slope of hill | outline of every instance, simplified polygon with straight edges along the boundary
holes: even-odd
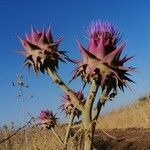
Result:
[[[116,128],[132,128],[130,127],[136,128],[134,127],[143,128],[150,128],[150,95],[146,95],[140,98],[134,103],[130,105],[111,112],[99,118],[99,127],[111,129]]]
[[[99,118],[96,132],[94,140],[95,142],[95,148],[98,150],[135,150],[146,150],[150,149],[150,95],[142,97],[133,104],[119,109],[109,113]],[[51,131],[41,130],[36,127],[32,128],[28,128],[26,132],[27,140],[27,145],[28,150],[62,150],[62,146],[57,140]],[[14,136],[8,140],[0,144],[0,150],[7,150],[11,149],[16,150],[24,150],[24,131],[18,133]],[[69,150],[82,150],[81,146],[82,140],[80,133],[77,137],[72,140],[69,144]],[[7,128],[1,128],[0,133],[0,141],[5,138],[11,135],[15,130]],[[65,133],[65,124],[56,128],[57,132],[61,133],[61,137],[63,138]],[[76,132],[80,124],[73,127],[75,127],[72,131],[71,135],[73,136]]]

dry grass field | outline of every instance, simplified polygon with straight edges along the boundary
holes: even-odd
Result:
[[[97,150],[101,149],[104,150],[133,150],[146,150],[150,149],[150,95],[142,97],[133,104],[119,109],[109,113],[99,118],[95,137],[94,142],[95,140],[95,146]],[[61,144],[57,140],[51,131],[43,130],[37,127],[29,127],[26,132],[27,141],[25,148],[24,137],[24,131],[18,133],[14,136],[8,140],[0,144],[0,150],[61,150],[62,148]],[[82,150],[82,146],[81,144],[82,138],[80,133],[78,136],[69,142],[69,150]],[[0,141],[13,133],[15,129],[5,128],[1,128],[0,133]],[[61,125],[55,129],[61,136],[63,138],[65,134],[65,125]],[[72,136],[76,133],[77,129],[80,125],[75,125],[72,131],[71,136]]]
[[[139,98],[139,100],[132,104],[123,108],[121,108],[117,110],[107,114],[104,116],[100,117],[99,122],[100,122],[99,127],[101,127],[107,129],[122,128],[136,128],[134,127],[141,128],[150,128],[150,95],[146,95],[143,97]]]

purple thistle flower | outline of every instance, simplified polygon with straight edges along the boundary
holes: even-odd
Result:
[[[90,83],[94,78],[97,82],[102,88],[104,90],[106,89],[107,93],[109,94],[112,90],[116,92],[118,87],[122,90],[124,90],[124,86],[128,85],[126,81],[133,82],[132,80],[128,78],[129,73],[127,72],[132,71],[136,68],[129,67],[125,67],[123,66],[125,62],[132,58],[133,57],[128,57],[126,56],[122,58],[120,58],[123,49],[125,45],[118,46],[118,43],[120,39],[119,34],[112,24],[108,22],[104,22],[98,21],[96,22],[92,22],[90,26],[88,28],[88,37],[89,41],[88,48],[84,48],[81,43],[77,41],[80,52],[82,56],[82,61],[78,61],[75,63],[79,66],[74,70],[74,74],[73,79],[81,75],[81,79],[86,83]]]
[[[81,111],[73,104],[70,97],[68,96],[70,95],[65,94],[63,97],[63,101],[62,99],[63,104],[59,107],[63,110],[61,111],[65,111],[66,115],[70,115],[72,113],[78,117],[78,119],[81,114]],[[76,92],[74,92],[75,94],[81,102],[81,103],[85,103],[85,99],[83,93],[80,91]]]
[[[57,125],[57,119],[59,119],[55,117],[56,115],[57,114],[54,115],[52,111],[46,110],[42,110],[39,115],[39,119],[43,127],[47,129],[51,129],[51,128],[55,127],[56,123]]]
[[[39,69],[42,73],[49,68],[50,69],[54,71],[58,68],[58,60],[64,61],[63,58],[67,58],[64,51],[58,51],[58,47],[63,38],[58,39],[60,40],[54,41],[53,37],[51,33],[51,30],[50,27],[47,31],[43,30],[44,31],[39,31],[35,29],[32,29],[32,31],[31,35],[28,35],[26,32],[26,39],[23,39],[19,37],[20,40],[24,49],[23,55],[26,57],[25,63],[24,64],[28,66],[29,69],[32,65],[33,66],[35,73],[36,71],[36,74]]]
[[[89,44],[88,50],[94,55],[98,57],[97,58],[101,59],[102,58],[106,55],[113,51],[115,48],[116,50],[116,46],[120,39],[119,34],[117,31],[110,22],[102,22],[99,20],[95,22],[92,22],[90,26],[89,26],[87,30],[88,34]]]

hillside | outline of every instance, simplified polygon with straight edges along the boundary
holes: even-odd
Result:
[[[150,128],[150,95],[146,95],[142,97],[141,97],[134,103],[130,105],[111,112],[107,114],[104,116],[100,117],[99,121],[100,123],[99,127],[105,128],[106,129],[121,128],[132,128],[130,127],[136,128],[134,127],[141,128]]]
[[[119,109],[109,113],[99,118],[98,125],[94,141],[95,141],[95,146],[97,150],[101,149],[104,150],[136,150],[134,149],[141,150],[146,150],[150,149],[150,95],[142,97],[133,104]],[[46,130],[42,130],[36,127],[29,127],[26,134],[27,136],[27,146],[28,150],[61,150],[62,146],[57,141],[51,131],[47,132]],[[9,149],[18,150],[23,150],[24,144],[24,132],[20,132],[8,140],[0,144],[0,150],[11,150]],[[69,143],[69,150],[82,150],[82,145],[80,144],[83,138],[79,135]],[[14,129],[6,128],[1,128],[0,133],[0,141],[14,133]],[[56,128],[57,132],[61,133],[61,137],[64,137],[64,131],[65,125],[61,125]],[[72,136],[76,133],[77,129],[80,125],[75,125],[73,129],[71,134]]]

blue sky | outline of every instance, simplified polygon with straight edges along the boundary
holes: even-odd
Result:
[[[126,89],[124,94],[120,91],[118,96],[113,101],[106,104],[103,111],[105,112],[130,103],[134,101],[138,97],[150,91],[150,78],[149,80],[150,69],[148,69],[149,64],[150,50],[150,1],[148,0],[128,0],[124,1],[116,0],[111,1],[109,0],[63,0],[59,1],[45,0],[41,1],[35,0],[31,1],[27,0],[26,1],[16,0],[0,0],[0,65],[1,69],[0,82],[0,125],[11,121],[18,122],[22,121],[22,104],[16,97],[18,92],[16,88],[12,87],[11,82],[15,80],[18,73],[23,73],[25,81],[31,85],[25,94],[33,94],[35,98],[26,100],[26,112],[29,112],[34,115],[37,115],[40,110],[47,108],[56,111],[60,104],[60,100],[62,92],[57,86],[53,84],[52,80],[46,75],[39,74],[38,77],[35,77],[32,70],[29,74],[26,68],[22,68],[21,66],[25,58],[15,53],[18,50],[22,50],[21,45],[16,35],[23,37],[25,32],[30,33],[31,26],[41,29],[46,28],[51,25],[53,34],[56,40],[59,36],[64,35],[65,37],[60,48],[62,50],[67,50],[70,57],[75,58],[79,58],[80,56],[75,40],[76,37],[86,44],[86,40],[83,36],[84,29],[91,21],[100,19],[110,21],[115,24],[123,36],[122,41],[126,42],[126,47],[124,50],[124,54],[135,55],[134,59],[130,61],[127,65],[136,66],[140,72],[138,73],[133,73],[132,79],[136,81],[135,85],[131,84],[132,92],[128,89]],[[66,82],[71,78],[70,72],[74,67],[73,65],[68,63],[68,65],[61,63],[59,73]],[[80,89],[80,79],[69,85],[75,89]]]

